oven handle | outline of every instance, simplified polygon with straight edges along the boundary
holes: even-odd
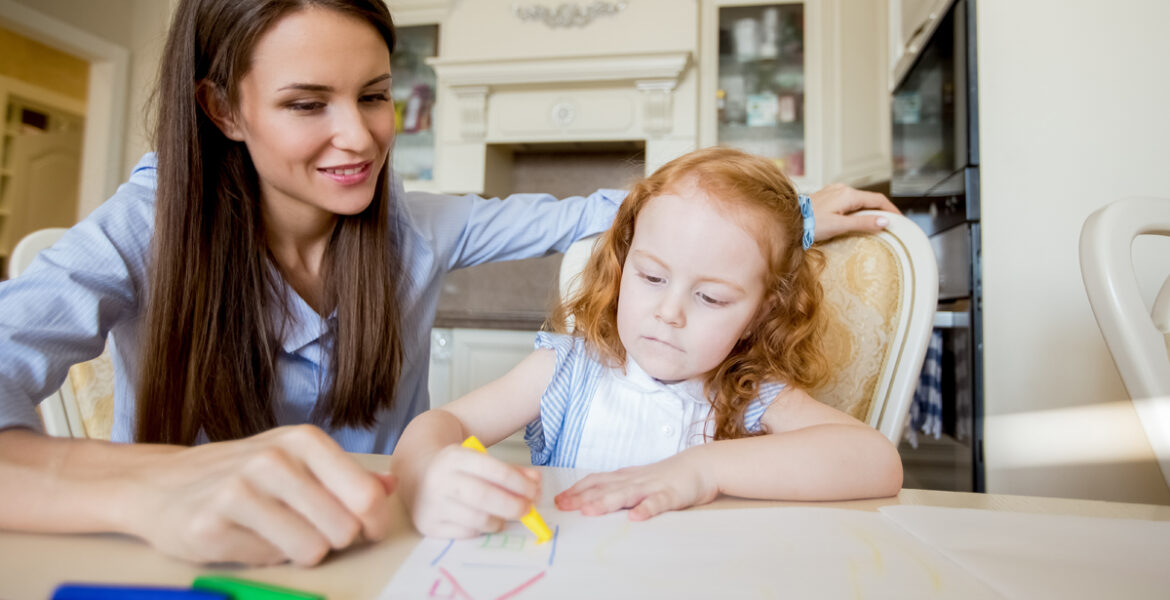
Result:
[[[951,329],[964,329],[970,327],[970,314],[966,311],[936,311],[933,323],[934,328]]]

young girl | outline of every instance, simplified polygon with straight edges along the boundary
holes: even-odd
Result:
[[[878,431],[813,399],[804,391],[821,383],[828,369],[818,341],[823,329],[819,275],[823,256],[804,241],[809,211],[782,173],[769,161],[728,148],[709,148],[677,158],[634,187],[588,262],[579,293],[563,302],[550,321],[558,333],[539,333],[536,351],[504,377],[449,404],[419,416],[406,429],[396,452],[395,467],[416,527],[425,535],[459,537],[497,530],[505,519],[519,517],[539,494],[539,476],[459,446],[468,434],[493,444],[525,424],[534,464],[617,471],[590,475],[556,497],[557,507],[593,515],[630,507],[630,519],[643,520],[661,512],[710,502],[720,493],[750,498],[825,500],[893,495],[902,485],[901,463],[894,447]]]

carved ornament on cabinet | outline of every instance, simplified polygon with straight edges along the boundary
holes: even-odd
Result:
[[[597,17],[617,14],[626,8],[628,2],[605,2],[598,0],[582,6],[575,3],[561,3],[556,8],[540,5],[521,6],[519,2],[513,4],[513,14],[523,21],[539,21],[552,28],[586,27]]]

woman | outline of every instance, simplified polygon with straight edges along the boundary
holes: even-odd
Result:
[[[390,453],[408,420],[426,409],[428,339],[442,276],[449,270],[483,262],[541,255],[608,227],[623,193],[607,192],[561,201],[535,194],[500,200],[402,193],[386,162],[395,133],[389,94],[394,33],[390,16],[381,0],[184,0],[177,8],[162,59],[155,141],[159,157],[146,156],[118,192],[21,275],[0,288],[0,527],[43,532],[115,531],[139,536],[168,554],[195,561],[316,564],[331,549],[387,535],[394,477],[365,472],[345,451]],[[109,333],[114,341],[117,378],[114,441],[149,442],[123,445],[40,436],[34,405],[63,381],[68,365],[98,355]],[[885,200],[837,187],[824,196],[823,231],[849,230],[844,214]]]

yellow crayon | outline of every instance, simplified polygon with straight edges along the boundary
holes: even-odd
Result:
[[[520,521],[531,531],[537,536],[537,543],[540,544],[548,541],[552,538],[552,533],[534,506],[532,506],[527,514],[520,518]],[[480,441],[473,435],[462,441],[462,446],[482,453],[486,453],[486,449]]]

